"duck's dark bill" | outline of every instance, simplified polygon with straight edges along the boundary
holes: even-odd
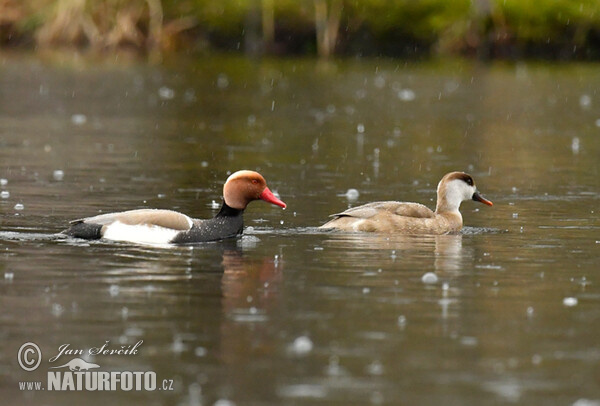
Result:
[[[283,208],[286,208],[286,204],[275,196],[270,190],[267,186],[261,194],[259,198],[265,201],[279,206]]]
[[[493,206],[493,203],[490,201],[486,199],[477,192],[475,192],[472,197],[472,200],[480,202],[490,206]]]

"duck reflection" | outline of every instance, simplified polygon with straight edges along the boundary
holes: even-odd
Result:
[[[224,271],[222,279],[223,308],[226,314],[247,308],[249,312],[258,312],[267,310],[276,299],[279,291],[278,286],[282,279],[283,262],[277,254],[272,257],[258,259],[246,258],[241,250],[224,250],[222,263]]]
[[[404,258],[412,260],[418,260],[421,265],[431,261],[433,270],[443,272],[458,272],[463,268],[465,259],[471,255],[462,248],[462,234],[432,235],[398,235],[355,233],[333,233],[329,239],[324,241],[327,246],[342,250],[344,255],[335,258],[344,264],[373,263],[379,266],[391,265],[395,262],[400,261]]]
[[[220,325],[219,358],[227,365],[239,367],[239,363],[269,355],[277,341],[276,332],[272,327],[272,322],[281,312],[280,305],[284,263],[279,255],[257,258],[246,255],[242,250],[224,250],[222,263],[224,271],[221,282],[223,316]],[[227,373],[235,377],[240,373],[239,379],[248,379],[245,372],[236,367]]]

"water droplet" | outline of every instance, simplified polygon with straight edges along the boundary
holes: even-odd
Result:
[[[229,85],[229,81],[228,76],[222,73],[221,75],[220,73],[217,79],[217,87],[221,89],[226,89]]]
[[[351,188],[350,189],[349,188],[345,194],[345,197],[350,201],[356,201],[360,195],[359,191],[357,189]]]
[[[186,89],[186,90],[184,94],[184,100],[189,103],[191,103],[197,101],[197,96],[196,98],[195,90],[190,88],[191,89]]]
[[[170,100],[174,98],[175,96],[175,91],[168,87],[164,86],[159,88],[158,93],[160,98],[164,100]]]
[[[365,132],[365,128],[364,124],[360,123],[357,126],[357,132],[359,133],[363,133]]]
[[[574,297],[567,297],[563,299],[563,305],[568,307],[572,307],[577,305],[578,303],[578,299]]]
[[[182,352],[186,350],[186,346],[183,342],[182,338],[178,336],[175,336],[173,342],[171,346],[171,350],[175,353],[177,354]]]
[[[4,186],[8,184],[8,180],[4,178],[1,178],[0,181],[0,186]]]
[[[14,278],[14,273],[10,272],[5,272],[4,275],[4,279],[8,281],[12,281]]]
[[[72,124],[77,125],[82,125],[86,123],[87,122],[87,118],[86,115],[82,114],[75,114],[71,116],[71,120]]]
[[[591,107],[592,101],[591,97],[589,95],[585,94],[583,95],[581,95],[579,99],[579,103],[582,108],[587,109]]]
[[[56,317],[60,317],[64,311],[64,307],[61,305],[57,303],[53,303],[52,306],[51,310],[52,314]]]
[[[215,406],[236,406],[234,402],[226,399],[219,399],[212,405]]]
[[[64,171],[62,170],[54,170],[53,173],[53,179],[57,181],[62,181],[64,178]]]
[[[111,297],[114,297],[118,295],[120,290],[118,285],[111,285],[109,288],[109,293]]]
[[[434,284],[438,282],[438,278],[436,274],[432,272],[427,272],[429,273],[425,273],[422,277],[422,282],[428,284]]]
[[[10,197],[10,192],[8,191],[1,191],[0,194],[0,198],[6,199]]]
[[[370,288],[366,287],[365,286],[362,290],[363,295],[364,294],[366,294],[370,293]]]
[[[573,154],[578,154],[580,149],[580,141],[578,137],[573,137],[571,145],[572,150]]]
[[[311,352],[314,346],[312,341],[309,337],[305,336],[298,336],[293,342],[291,346],[291,351],[298,355],[305,355]]]
[[[460,343],[465,346],[475,346],[478,344],[478,340],[476,337],[464,336],[459,339]]]
[[[405,101],[413,101],[416,97],[415,92],[410,89],[401,89],[397,94],[397,96],[400,100]]]
[[[368,374],[373,375],[382,375],[384,371],[383,364],[379,361],[373,361],[373,362],[368,365],[367,364],[366,370]]]
[[[405,327],[407,323],[407,319],[406,316],[402,315],[401,314],[398,318],[397,322],[400,327],[403,328]]]
[[[18,204],[15,204],[14,209],[17,210],[22,210],[24,209],[24,205],[20,203],[16,203]]]

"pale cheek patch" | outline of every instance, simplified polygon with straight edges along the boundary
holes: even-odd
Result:
[[[124,241],[137,243],[156,244],[163,244],[171,242],[172,240],[180,231],[153,225],[129,225],[119,222],[115,222],[105,227],[103,238],[116,241]]]

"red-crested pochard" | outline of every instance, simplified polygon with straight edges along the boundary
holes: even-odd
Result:
[[[320,227],[337,229],[347,231],[356,231],[409,234],[444,234],[461,230],[463,223],[459,208],[462,201],[473,200],[492,206],[494,204],[480,195],[471,176],[462,172],[452,172],[445,175],[438,184],[437,191],[437,203],[435,212],[422,204],[391,201],[375,202],[352,208],[340,213],[332,215],[333,219]]]
[[[234,173],[228,178],[223,187],[223,203],[219,212],[214,218],[205,220],[193,219],[181,213],[169,210],[149,209],[142,209],[111,213],[70,221],[70,227],[62,233],[73,237],[87,239],[98,239],[102,238],[118,241],[125,241],[141,243],[189,243],[215,241],[240,235],[243,230],[243,211],[251,201],[260,199],[278,206],[285,208],[286,204],[275,196],[267,186],[264,178],[258,172],[242,170]]]

